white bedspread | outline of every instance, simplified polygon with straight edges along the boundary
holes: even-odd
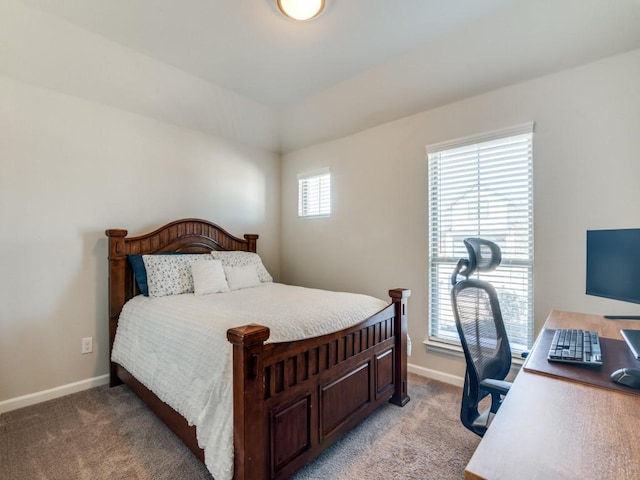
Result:
[[[267,326],[271,329],[270,342],[290,341],[332,332],[354,325],[384,308],[388,303],[370,296],[325,291],[265,282],[259,287],[217,294],[198,296],[190,294],[153,298],[138,296],[127,302],[122,311],[112,353],[112,360],[122,365],[148,388],[197,427],[198,443],[205,452],[205,464],[216,480],[232,479],[233,473],[232,347],[226,338],[226,330],[253,322]]]

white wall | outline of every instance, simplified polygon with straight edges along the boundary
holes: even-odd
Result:
[[[282,148],[287,152],[346,136],[386,122],[448,104],[454,101],[513,84],[544,74],[549,74],[588,63],[622,52],[640,48],[640,4],[635,0],[619,0],[607,2],[600,0],[537,0],[507,2],[486,18],[434,37],[429,42],[383,64],[372,68],[287,106],[282,113]]]
[[[0,73],[28,83],[41,86],[180,126],[222,137],[268,151],[279,151],[279,115],[275,110],[217,86],[102,37],[40,10],[26,6],[18,0],[3,0],[0,4]]]
[[[127,228],[131,234],[140,234],[177,218],[196,217],[212,220],[239,237],[246,233],[259,233],[258,250],[276,280],[280,270],[280,158],[269,150],[274,141],[270,112],[248,102],[239,102],[194,78],[77,29],[10,1],[0,7],[0,230],[0,411],[17,406],[15,399],[105,375],[108,371],[107,253],[106,228]],[[97,57],[108,61],[100,73],[91,72],[90,48]],[[257,133],[260,145],[246,145],[236,132]],[[94,338],[94,354],[81,355],[82,337]],[[179,105],[164,95],[173,88],[174,99],[183,98],[183,88],[194,94]],[[224,115],[237,107],[246,117],[246,130],[234,114]],[[227,130],[217,132],[217,126],[229,121]],[[143,96],[145,83],[152,92]],[[221,118],[207,123],[219,111]],[[265,125],[254,126],[255,117]]]
[[[107,373],[108,345],[107,322],[107,242],[103,231],[108,228],[128,228],[131,234],[140,234],[177,218],[196,217],[214,220],[234,234],[259,233],[258,248],[271,272],[277,277],[279,272],[279,156],[66,95],[35,87],[0,76],[0,141],[1,161],[0,188],[0,269],[0,401],[5,400]],[[94,354],[80,355],[81,337],[94,337]]]
[[[378,126],[344,138],[285,154],[282,166],[282,270],[284,282],[317,287],[357,291],[385,298],[388,288],[407,287],[414,292],[409,300],[410,334],[414,342],[412,364],[450,374],[463,375],[463,360],[426,351],[420,343],[427,335],[427,166],[425,145],[534,121],[535,305],[536,333],[541,327],[551,308],[594,313],[640,314],[640,306],[584,295],[585,269],[585,233],[587,229],[640,227],[640,74],[640,49],[629,53],[498,90]],[[331,167],[333,203],[330,219],[297,219],[297,173],[324,167]]]

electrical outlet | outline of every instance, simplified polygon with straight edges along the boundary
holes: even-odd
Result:
[[[82,348],[81,353],[83,354],[92,353],[93,347],[92,342],[93,344],[92,337],[87,337],[82,339]]]

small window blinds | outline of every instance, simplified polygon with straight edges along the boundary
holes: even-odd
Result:
[[[331,212],[331,178],[329,168],[298,175],[298,217],[314,217],[329,216]]]

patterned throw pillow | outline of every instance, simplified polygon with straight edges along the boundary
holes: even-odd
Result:
[[[252,264],[256,266],[257,275],[261,282],[272,282],[273,278],[265,268],[259,255],[251,252],[237,251],[212,251],[211,254],[213,258],[221,261],[224,268],[225,267],[240,267]]]
[[[143,255],[143,259],[147,275],[148,288],[150,297],[157,297],[187,293],[192,293],[194,290],[193,279],[190,264],[197,260],[204,261],[209,261],[212,256],[205,254],[185,254],[183,255]]]
[[[148,290],[147,275],[146,269],[144,263],[142,254],[128,254],[127,258],[132,270],[140,291],[145,296],[149,296]],[[181,252],[163,252],[155,255],[185,255]]]

